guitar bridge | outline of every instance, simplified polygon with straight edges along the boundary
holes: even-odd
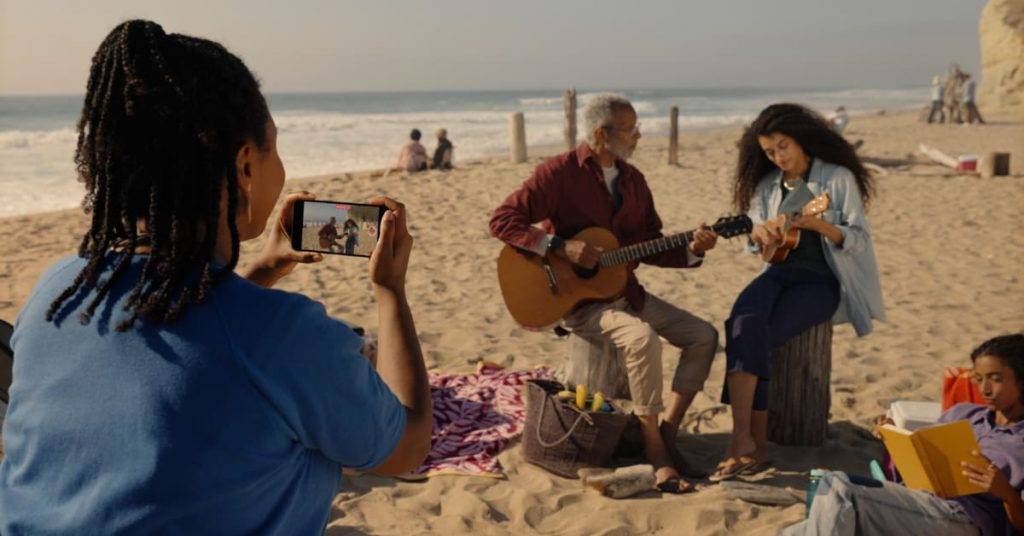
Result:
[[[548,286],[550,290],[553,295],[558,295],[558,286],[556,277],[553,270],[547,257],[543,257],[543,267],[546,277]]]

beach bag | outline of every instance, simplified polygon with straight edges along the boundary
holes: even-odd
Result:
[[[630,417],[612,404],[613,412],[609,413],[592,412],[580,410],[573,402],[560,400],[556,394],[565,388],[560,382],[546,380],[530,380],[525,384],[527,412],[524,429],[524,455],[526,460],[557,475],[569,478],[577,478],[578,469],[586,467],[607,467],[610,462]]]
[[[978,386],[971,382],[971,370],[957,367],[950,367],[945,370],[943,377],[942,394],[942,411],[946,411],[953,406],[959,403],[986,404]]]

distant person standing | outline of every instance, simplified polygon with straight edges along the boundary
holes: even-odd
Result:
[[[344,253],[352,255],[358,245],[359,226],[353,219],[349,218],[343,223],[343,232],[342,234],[345,239]]]
[[[941,123],[945,121],[945,115],[943,109],[943,95],[944,91],[941,79],[939,76],[935,76],[932,81],[931,94],[931,109],[928,116],[927,122],[932,123],[937,113],[938,115],[938,122]]]
[[[451,142],[447,137],[446,129],[442,128],[437,130],[436,134],[438,142],[435,151],[433,155],[432,168],[447,170],[453,169],[452,161],[454,148]]]
[[[410,133],[410,139],[400,150],[396,164],[395,169],[402,171],[413,172],[426,170],[428,166],[428,157],[426,149],[420,142],[422,134],[418,129],[413,129]]]
[[[949,123],[955,123],[959,124],[963,122],[961,111],[961,96],[963,89],[963,74],[958,67],[951,68],[950,75],[947,79],[944,94],[944,101],[947,114],[947,119]]]
[[[970,75],[966,73],[963,95],[963,109],[966,116],[966,123],[971,124],[976,123],[985,124],[985,123],[974,101],[976,88],[976,83]]]

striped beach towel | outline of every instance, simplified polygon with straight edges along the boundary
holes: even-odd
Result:
[[[483,362],[475,374],[458,374],[430,373],[434,418],[431,450],[422,466],[403,478],[420,479],[438,475],[464,475],[502,478],[504,473],[497,456],[512,440],[522,433],[526,414],[523,386],[527,380],[552,377],[552,371],[545,367],[524,371],[507,371],[498,365]]]

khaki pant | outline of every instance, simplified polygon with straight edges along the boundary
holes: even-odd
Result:
[[[682,350],[672,383],[672,390],[676,392],[702,389],[718,346],[718,333],[711,324],[648,293],[643,310],[638,313],[631,308],[623,297],[613,302],[587,305],[570,313],[564,319],[566,327],[585,338],[607,337],[619,350],[624,359],[634,411],[638,415],[655,415],[663,411],[662,390],[663,379],[662,364],[662,347],[659,336],[663,337],[674,346]]]

